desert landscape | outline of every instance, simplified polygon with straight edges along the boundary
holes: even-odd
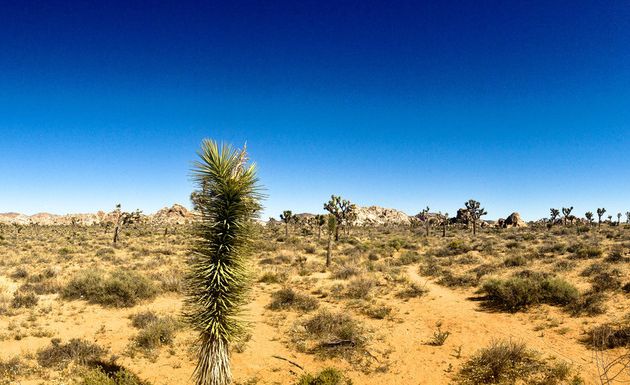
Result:
[[[475,236],[465,207],[452,217],[433,214],[428,209],[413,217],[393,209],[353,206],[348,222],[341,222],[338,241],[316,215],[283,213],[283,220],[258,221],[250,267],[253,284],[243,316],[251,325],[245,338],[231,347],[232,365],[236,384],[457,384],[513,383],[534,384],[610,384],[627,382],[630,334],[630,224],[605,220],[598,224],[570,215],[527,223],[516,213],[498,222],[479,220]],[[129,213],[118,210],[90,215],[1,215],[0,252],[3,257],[0,267],[0,375],[3,384],[189,384],[194,365],[196,336],[182,319],[183,283],[195,215],[179,204],[147,216],[137,212],[136,219],[122,226],[117,243],[112,242],[119,219]],[[112,373],[124,373],[124,379],[112,380]],[[492,379],[493,372],[506,377]]]

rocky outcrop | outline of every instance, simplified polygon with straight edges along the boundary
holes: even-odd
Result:
[[[358,226],[381,226],[404,225],[409,225],[411,222],[409,215],[394,209],[378,207],[379,206],[361,207],[357,206],[355,211],[356,215],[356,218],[353,225]]]
[[[501,227],[505,228],[512,227],[527,227],[527,223],[523,220],[518,212],[514,212],[508,216],[503,222]]]
[[[114,211],[107,213],[100,211],[94,214],[75,214],[59,215],[47,213],[39,213],[29,216],[23,214],[13,213],[0,213],[0,223],[5,224],[28,225],[40,225],[44,226],[53,225],[81,225],[85,226],[96,225],[103,223],[111,223],[115,221],[117,216]],[[194,215],[182,205],[174,204],[173,206],[164,208],[152,215],[142,216],[148,223],[165,224],[182,224],[190,222],[193,219]]]

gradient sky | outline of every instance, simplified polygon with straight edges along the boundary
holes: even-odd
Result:
[[[630,211],[630,3],[626,1],[498,1],[372,2],[368,1],[142,2],[3,1],[0,5],[0,212],[90,212],[113,209],[116,203],[150,212],[175,202],[189,204],[191,163],[202,138],[209,137],[241,145],[246,141],[268,195],[264,218],[285,210],[318,212],[331,193],[339,194],[359,204],[393,207],[414,215],[424,207],[453,213],[469,198],[480,200],[492,219],[518,210],[526,220],[547,216],[550,207],[574,206],[577,214],[605,206],[609,213]]]

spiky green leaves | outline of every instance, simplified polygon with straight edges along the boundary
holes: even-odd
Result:
[[[194,203],[199,217],[195,227],[195,240],[192,247],[192,255],[187,281],[186,318],[200,334],[199,362],[195,374],[197,384],[229,384],[229,362],[217,362],[217,356],[227,360],[227,345],[242,335],[244,328],[240,316],[247,295],[249,280],[246,262],[253,234],[253,222],[261,208],[260,203],[261,198],[255,166],[247,164],[246,149],[240,150],[227,145],[219,146],[215,141],[203,140],[198,160],[194,165],[193,178],[197,186]]]

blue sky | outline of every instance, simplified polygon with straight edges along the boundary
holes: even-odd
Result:
[[[0,19],[0,212],[87,212],[112,209],[116,203],[150,212],[177,201],[188,205],[190,167],[202,137],[247,144],[267,191],[265,218],[291,208],[294,212],[321,211],[323,202],[334,192],[360,204],[393,207],[414,215],[423,207],[454,213],[469,197],[481,201],[493,219],[518,210],[527,220],[547,216],[550,207],[573,206],[578,214],[604,206],[611,213],[630,211],[630,6],[626,1],[590,2],[398,2],[341,1],[337,2],[159,2],[110,2],[98,6],[69,2],[3,2]]]

